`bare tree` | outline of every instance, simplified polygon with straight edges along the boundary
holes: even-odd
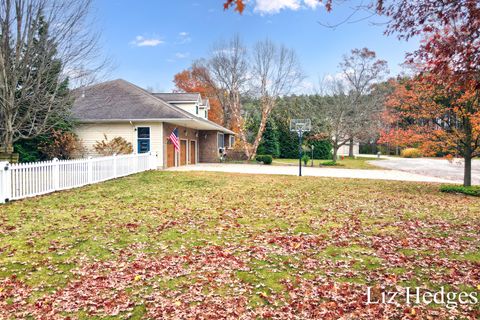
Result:
[[[372,96],[368,98],[365,96],[371,93],[372,85],[382,79],[384,75],[388,73],[388,66],[386,60],[376,59],[376,53],[368,48],[362,49],[352,49],[350,55],[345,55],[340,65],[343,75],[347,82],[352,105],[351,112],[351,123],[349,135],[349,156],[353,156],[353,148],[355,140],[363,136],[368,135],[370,129],[370,125],[374,122],[369,119],[379,113],[378,107],[380,106]]]
[[[210,58],[207,62],[207,66],[212,80],[217,88],[221,91],[222,101],[226,109],[226,125],[231,127],[238,132],[246,156],[250,158],[250,151],[243,123],[243,117],[241,111],[241,95],[245,91],[248,80],[249,68],[247,50],[243,43],[237,34],[228,42],[223,41],[216,44],[213,49]]]
[[[350,142],[350,128],[354,119],[352,119],[352,102],[344,80],[336,77],[329,80],[324,80],[321,84],[319,95],[322,99],[309,100],[314,103],[310,108],[311,117],[315,120],[317,117],[322,124],[322,136],[326,137],[331,142],[333,150],[333,161],[337,161],[338,149]]]
[[[49,130],[68,115],[72,100],[68,87],[71,82],[81,84],[91,80],[98,70],[104,67],[104,63],[99,60],[98,35],[91,32],[90,12],[91,0],[2,0],[0,7],[0,152],[13,152],[13,143],[21,139],[33,138]]]
[[[251,83],[254,91],[259,97],[261,106],[261,118],[259,128],[254,140],[250,157],[255,157],[257,150],[262,138],[268,118],[270,114],[275,106],[278,97],[290,94],[292,90],[298,86],[305,77],[301,69],[299,61],[295,51],[284,46],[278,46],[267,39],[256,44],[253,50]]]

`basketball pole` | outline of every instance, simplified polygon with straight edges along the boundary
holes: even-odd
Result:
[[[302,138],[303,134],[301,128],[298,132],[299,140],[299,175],[301,178],[302,174],[302,142]]]
[[[299,144],[298,148],[299,166],[299,175],[301,178],[302,174],[302,145],[303,131],[307,132],[311,130],[311,120],[309,119],[291,119],[290,122],[290,131],[293,132],[297,132],[298,136],[298,140]]]

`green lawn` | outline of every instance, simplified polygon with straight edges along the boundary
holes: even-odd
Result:
[[[383,160],[378,158],[370,157],[359,157],[355,159],[353,158],[345,157],[343,160],[339,159],[336,166],[321,166],[324,167],[338,168],[353,169],[382,169],[378,167],[368,163],[368,161],[375,160]],[[298,165],[298,159],[274,159],[272,165]],[[330,160],[314,160],[314,166],[317,167],[323,162],[327,162]],[[309,161],[308,166],[311,166],[311,161]]]
[[[396,182],[285,176],[256,176],[213,173],[147,172],[117,180],[0,206],[0,319],[55,319],[69,316],[82,319],[100,318],[159,319],[211,318],[278,319],[336,319],[346,315],[351,319],[399,319],[405,316],[436,319],[478,317],[480,312],[479,304],[450,309],[443,306],[417,306],[413,309],[394,305],[365,305],[366,288],[370,286],[375,297],[379,296],[381,286],[390,291],[409,286],[419,286],[432,290],[480,292],[480,202],[477,198],[439,192],[439,185]]]

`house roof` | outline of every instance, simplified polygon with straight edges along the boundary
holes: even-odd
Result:
[[[201,102],[203,102],[199,93],[153,93],[153,95],[169,103],[174,103],[172,102],[181,103]]]
[[[234,134],[233,132],[213,122],[203,118],[198,117],[157,97],[145,90],[133,84],[122,79],[118,79],[75,90],[75,100],[72,109],[73,117],[79,122],[104,122],[143,121],[156,121],[169,122],[187,127],[203,130],[217,130],[227,133]]]

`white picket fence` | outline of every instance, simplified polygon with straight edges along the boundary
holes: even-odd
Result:
[[[18,164],[11,164],[7,162],[0,162],[0,203],[49,193],[60,190],[70,189],[96,183],[107,180],[129,175],[136,173],[156,169],[156,155],[149,153],[138,154],[124,155],[82,159],[72,160],[61,160],[55,159],[52,161]]]

